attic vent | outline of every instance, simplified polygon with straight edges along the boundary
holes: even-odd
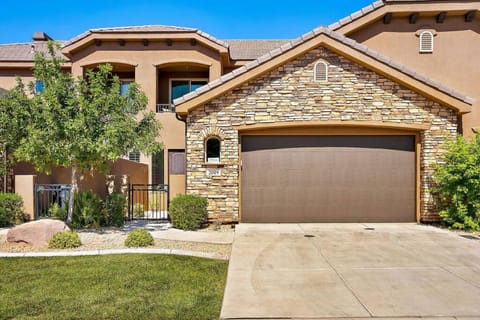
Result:
[[[326,62],[320,61],[316,63],[314,67],[314,81],[319,82],[324,82],[328,81],[328,66]]]
[[[428,31],[425,31],[420,34],[419,39],[419,44],[420,46],[419,51],[422,53],[429,53],[433,52],[434,40],[434,36],[432,32]]]

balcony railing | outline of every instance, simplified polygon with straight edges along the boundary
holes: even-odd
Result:
[[[175,106],[172,104],[157,104],[156,111],[157,113],[174,112],[175,112]]]

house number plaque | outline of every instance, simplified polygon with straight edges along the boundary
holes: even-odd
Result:
[[[207,168],[207,172],[206,170],[207,176],[212,177],[216,177],[221,176],[221,169],[217,168]]]

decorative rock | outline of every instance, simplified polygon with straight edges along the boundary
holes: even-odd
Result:
[[[53,236],[54,234],[68,230],[70,230],[67,225],[63,222],[58,220],[46,219],[35,221],[22,224],[13,228],[8,231],[7,236],[7,242],[23,243],[35,246],[47,245],[49,241]]]

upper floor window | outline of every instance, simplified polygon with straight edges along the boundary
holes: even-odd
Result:
[[[170,83],[171,88],[170,91],[170,103],[171,103],[176,99],[188,93],[197,89],[206,84],[207,84],[208,80],[206,79],[172,79]]]
[[[314,67],[314,81],[319,82],[327,82],[328,80],[328,67],[327,63],[323,61],[320,61],[316,63]]]
[[[42,92],[43,92],[44,88],[44,82],[40,80],[36,80],[35,83],[35,93],[38,94]]]
[[[140,162],[140,153],[138,152],[128,152],[128,159],[131,161]]]
[[[219,163],[220,161],[220,155],[221,143],[219,138],[217,137],[211,137],[206,140],[205,145],[205,153],[206,162],[209,163]]]
[[[133,81],[134,80],[120,80],[120,94],[122,95],[126,95],[127,92],[129,87]]]
[[[420,33],[419,38],[419,51],[422,53],[429,53],[433,52],[434,44],[434,35],[432,32],[428,31],[424,31]]]

